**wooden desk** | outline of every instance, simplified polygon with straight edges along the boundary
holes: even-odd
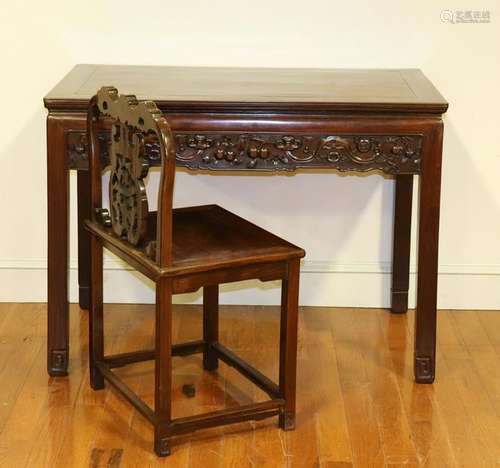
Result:
[[[440,190],[443,128],[441,116],[447,109],[447,103],[419,70],[358,70],[207,68],[77,65],[44,99],[49,112],[47,119],[48,230],[48,370],[50,375],[66,375],[68,365],[68,170],[78,169],[79,271],[80,307],[88,307],[88,239],[82,228],[82,220],[88,216],[89,206],[86,143],[86,107],[89,99],[101,85],[114,85],[123,93],[134,93],[140,98],[153,99],[167,115],[178,144],[177,164],[193,169],[261,171],[293,171],[299,168],[330,169],[344,171],[382,171],[396,177],[392,289],[392,312],[406,312],[408,299],[411,212],[413,175],[420,175],[417,304],[415,335],[415,376],[417,382],[433,382],[435,372],[436,310]],[[150,147],[149,162],[155,164],[159,155]],[[102,136],[103,158],[107,157],[105,132]]]

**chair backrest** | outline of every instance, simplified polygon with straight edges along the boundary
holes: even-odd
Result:
[[[175,173],[175,143],[166,119],[153,101],[138,101],[134,95],[120,95],[115,87],[102,87],[90,101],[87,118],[91,188],[92,220],[102,223],[102,172],[98,134],[111,123],[110,138],[110,152],[111,172],[109,184],[110,217],[111,225],[115,233],[128,241],[132,246],[141,246],[160,267],[170,266],[172,262],[172,204]],[[161,175],[158,198],[158,210],[156,222],[156,239],[145,245],[146,235],[155,227],[149,216],[149,210],[144,181],[149,169],[149,164],[145,152],[145,146],[155,142],[159,147],[161,159]]]

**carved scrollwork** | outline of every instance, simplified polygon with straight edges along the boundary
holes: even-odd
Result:
[[[111,224],[114,231],[118,236],[126,236],[130,244],[137,245],[143,239],[147,231],[148,209],[148,202],[145,187],[143,180],[147,175],[149,168],[149,162],[144,156],[145,152],[144,135],[132,127],[121,123],[113,124],[113,133],[110,152],[111,162],[111,172],[109,184],[109,195]]]
[[[68,158],[68,164],[70,169],[84,170],[88,168],[88,140],[86,132],[79,132],[73,131],[66,134],[66,143]],[[103,167],[108,167],[110,163],[109,156],[109,145],[110,139],[108,133],[99,133],[98,138],[100,149],[101,163]]]
[[[87,152],[88,146],[87,134],[73,131],[67,134],[67,149],[69,168],[72,169],[83,170],[88,169],[88,156]],[[144,155],[150,166],[159,166],[161,163],[161,159],[159,147],[157,140],[146,136],[144,143]],[[110,138],[108,133],[99,133],[98,138],[100,146],[101,163],[103,168],[110,166]]]
[[[174,150],[173,139],[166,119],[153,101],[138,101],[134,95],[120,95],[115,87],[102,87],[92,99],[88,114],[91,124],[89,132],[94,147],[99,143],[101,161],[106,165],[109,159],[111,170],[109,184],[109,212],[101,207],[101,201],[97,192],[92,190],[92,202],[94,207],[93,220],[106,227],[110,227],[117,236],[127,239],[130,244],[144,248],[145,252],[155,253],[154,239],[147,239],[149,215],[148,201],[144,181],[148,173],[151,160],[158,164],[164,164],[168,169],[167,178],[173,174]],[[100,135],[95,133],[95,124],[102,115],[112,122],[110,131]],[[75,136],[69,134],[67,140],[70,149],[81,154],[86,143],[82,140],[74,140]],[[91,166],[91,178],[95,184],[99,185],[101,164]],[[162,193],[168,196],[171,192],[165,189]],[[161,261],[169,261],[167,254]]]
[[[404,173],[419,173],[422,141],[421,135],[394,136],[388,135],[314,135],[234,134],[204,134],[196,135],[176,134],[177,150],[177,164],[193,169],[236,170],[292,171],[301,168],[332,168],[342,171],[361,171],[380,170],[391,174]]]
[[[224,170],[291,171],[301,168],[330,168],[342,171],[362,171],[378,170],[391,174],[406,173],[419,174],[422,145],[422,135],[293,135],[271,134],[214,134],[208,133],[186,134],[175,134],[177,165],[195,169]],[[71,168],[86,168],[86,142],[85,133],[69,133],[68,138],[68,149]],[[145,140],[144,145],[144,159],[152,166],[158,165],[160,160],[157,142]],[[106,134],[101,134],[100,139],[103,164],[109,164],[109,153]]]

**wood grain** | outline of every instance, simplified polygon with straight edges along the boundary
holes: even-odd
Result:
[[[276,111],[285,109],[293,112],[317,110],[328,111],[355,111],[361,108],[382,112],[427,112],[444,113],[448,104],[421,71],[416,69],[318,69],[191,67],[91,65],[76,65],[45,98],[45,106],[51,110],[85,109],[89,99],[102,84],[112,84],[128,94],[135,93],[141,99],[147,98],[156,101],[161,109],[168,112],[181,111],[218,111],[245,110]]]
[[[274,419],[201,431],[173,439],[171,457],[160,460],[151,451],[151,429],[149,424],[109,386],[101,392],[91,391],[88,381],[87,312],[71,306],[71,373],[69,377],[47,379],[44,369],[44,323],[45,305],[25,304],[1,304],[0,309],[2,399],[0,425],[0,466],[109,467],[163,466],[182,467],[337,467],[398,466],[447,467],[495,467],[500,462],[500,314],[496,311],[439,311],[438,316],[438,365],[440,371],[433,385],[415,385],[412,378],[412,344],[414,313],[395,315],[374,309],[300,308],[297,386],[297,422],[295,431],[281,433]],[[266,399],[265,394],[223,363],[219,363],[219,375],[201,371],[203,354],[173,358],[173,416],[178,417]],[[220,341],[273,378],[278,376],[279,307],[220,306]],[[154,308],[149,305],[105,305],[106,353],[153,347]],[[202,306],[175,306],[173,317],[173,343],[198,339],[202,334]],[[153,401],[153,362],[135,364],[116,371],[150,405]],[[16,347],[16,363],[25,363],[19,371],[9,366],[6,351]],[[184,383],[195,384],[195,398],[188,398],[180,391]]]

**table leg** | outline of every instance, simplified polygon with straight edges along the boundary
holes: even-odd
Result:
[[[89,283],[90,267],[89,263],[90,253],[90,238],[89,234],[84,228],[84,220],[90,218],[90,184],[89,171],[83,170],[77,170],[77,192],[78,214],[78,272],[79,294],[79,306],[83,309],[89,309]]]
[[[415,380],[419,383],[433,383],[435,375],[436,321],[437,303],[438,257],[440,196],[443,124],[439,122],[433,129],[427,137],[422,162],[420,181],[419,219],[418,262],[417,301],[417,307],[415,321],[415,337],[414,368]]]
[[[69,176],[67,164],[64,127],[60,118],[50,115],[47,118],[47,185],[48,217],[48,324],[47,339],[47,363],[48,373],[52,376],[67,375],[69,340],[68,277],[68,198]]]
[[[413,175],[409,174],[396,175],[394,219],[393,253],[392,266],[391,312],[396,313],[406,313],[408,308],[409,271],[410,259],[411,231],[412,202],[413,188]]]

